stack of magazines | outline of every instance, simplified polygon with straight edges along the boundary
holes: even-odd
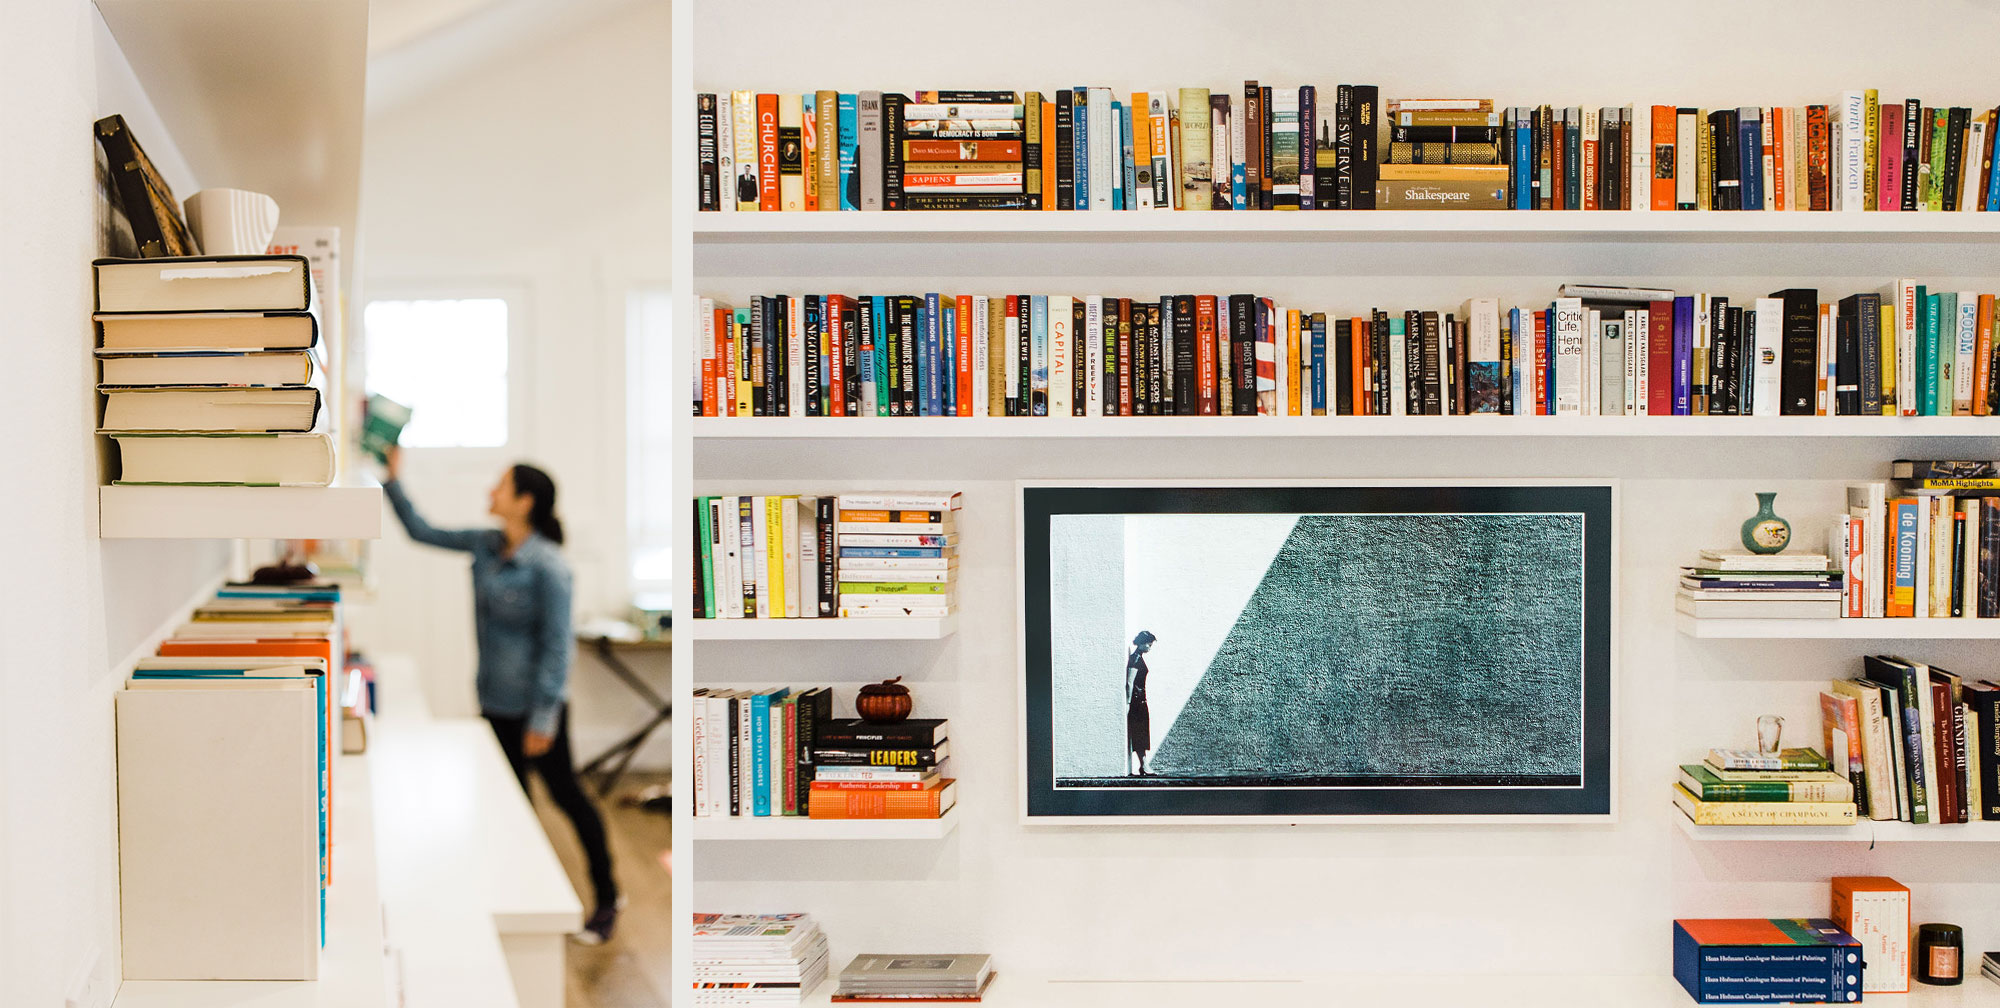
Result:
[[[807,914],[726,914],[696,913],[693,941],[694,1005],[797,1005],[826,978],[828,942],[815,921]]]
[[[864,954],[856,957],[839,975],[837,989],[831,1000],[838,1003],[929,1002],[979,1002],[993,977],[989,954],[927,954],[905,955]]]

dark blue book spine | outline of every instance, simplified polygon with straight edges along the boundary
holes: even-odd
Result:
[[[1530,182],[1534,174],[1535,146],[1533,140],[1533,120],[1531,115],[1523,115],[1524,109],[1517,109],[1514,124],[1512,185],[1513,209],[1522,210],[1534,210],[1534,190]]]
[[[1692,410],[1692,400],[1695,390],[1692,382],[1694,347],[1694,299],[1690,297],[1675,297],[1673,304],[1672,338],[1671,415],[1689,415]]]
[[[1073,89],[1072,110],[1072,127],[1075,186],[1074,193],[1074,210],[1089,210],[1090,162],[1088,154],[1088,139],[1087,88],[1079,87]]]
[[[956,406],[957,343],[956,338],[956,303],[948,299],[940,299],[938,334],[940,410],[940,415],[956,415]]]
[[[1568,209],[1581,209],[1581,108],[1573,107],[1564,111],[1562,118],[1561,132],[1564,169],[1563,189],[1564,207]]]
[[[1316,312],[1311,319],[1311,408],[1315,415],[1325,414],[1327,410],[1326,394],[1327,378],[1327,341],[1325,316]]]
[[[1762,173],[1762,117],[1754,118],[1738,114],[1738,146],[1740,154],[1741,178],[1740,190],[1742,202],[1739,210],[1763,210]]]
[[[934,292],[925,294],[919,350],[925,356],[920,365],[921,382],[922,416],[938,416],[942,411],[940,361],[938,324],[940,320],[939,296]]]
[[[1112,104],[1114,127],[1118,130],[1117,146],[1119,153],[1119,185],[1114,194],[1113,210],[1130,210],[1136,199],[1136,167],[1134,163],[1134,146],[1130,110],[1124,103],[1114,100]]]

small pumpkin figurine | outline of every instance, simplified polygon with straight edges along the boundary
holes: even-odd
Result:
[[[906,720],[912,712],[913,702],[908,688],[900,684],[901,676],[878,683],[871,683],[861,687],[856,700],[856,709],[861,718],[872,723],[894,723]]]

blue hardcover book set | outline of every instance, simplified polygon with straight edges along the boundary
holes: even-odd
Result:
[[[1776,1003],[1854,1003],[1862,1000],[1862,961],[1860,943],[1829,919],[1692,919],[1673,922],[1673,976],[1698,1004]]]

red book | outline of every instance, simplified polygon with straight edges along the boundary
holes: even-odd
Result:
[[[904,140],[904,160],[913,162],[1021,162],[1023,155],[1023,144],[1019,141],[981,140]]]
[[[809,791],[911,791],[922,790],[933,785],[936,780],[934,777],[928,780],[880,780],[830,781],[815,780],[810,782]]]
[[[1959,772],[1955,725],[1950,689],[1945,682],[1933,680],[1928,683],[1934,710],[1933,723],[1939,782],[1939,796],[1934,807],[1934,822],[1955,823],[1967,821],[1960,811],[1965,783]]]
[[[1131,302],[1129,298],[1119,298],[1118,302],[1117,321],[1117,363],[1119,416],[1134,416],[1133,403],[1131,332]]]
[[[1865,543],[1868,524],[1879,520],[1879,516],[1867,515],[1849,517],[1843,578],[1845,601],[1845,616],[1853,618],[1865,617],[1867,601],[1871,593],[1880,590],[1879,586],[1871,582],[1866,574],[1867,568]]]
[[[719,308],[715,312],[718,329],[718,349],[719,357],[717,383],[718,416],[735,416],[735,383],[736,337],[733,311]]]
[[[955,322],[955,411],[957,416],[968,417],[972,415],[972,383],[973,365],[972,328],[972,296],[959,294],[956,299]]]
[[[1534,395],[1534,415],[1548,415],[1548,346],[1547,315],[1541,311],[1532,312],[1533,321],[1534,371],[1533,377]]]
[[[1878,160],[1878,182],[1877,207],[1884,211],[1897,211],[1901,209],[1902,174],[1903,167],[1904,105],[1899,102],[1883,102],[1880,109]]]
[[[780,173],[778,143],[778,97],[774,94],[757,94],[755,107],[757,128],[756,143],[758,163],[759,211],[775,212],[781,209],[779,181]]]
[[[1005,317],[1008,336],[1002,343],[1008,350],[1009,359],[1004,361],[989,361],[989,367],[1003,367],[1005,371],[1005,387],[1009,393],[1007,398],[1013,401],[1008,415],[1026,415],[1027,411],[1023,406],[1025,402],[1020,385],[1020,358],[1028,335],[1021,331],[1022,324],[1020,296],[1008,294],[1005,298]]]
[[[1673,303],[1669,301],[1653,301],[1648,303],[1648,355],[1644,365],[1647,369],[1648,415],[1655,416],[1671,415],[1673,411],[1672,390],[1674,360],[1673,333]]]
[[[701,360],[700,386],[701,416],[711,417],[718,416],[720,384],[717,380],[717,375],[723,355],[723,338],[722,309],[714,309],[703,322],[707,329],[704,341],[715,350]]]
[[[1213,295],[1196,296],[1195,361],[1197,381],[1197,413],[1206,417],[1218,414],[1217,361],[1215,342],[1217,332],[1216,299]]]
[[[1993,337],[1994,296],[1990,294],[1980,294],[1977,300],[1972,412],[1976,416],[1985,416],[1990,414],[1989,388],[1992,374],[1991,361]]]
[[[847,415],[844,331],[842,321],[847,311],[852,309],[852,299],[844,295],[833,295],[826,298],[824,317],[821,328],[822,354],[827,366],[824,378],[827,410],[826,415],[836,417]]]
[[[798,772],[798,758],[785,758],[781,760],[783,768],[782,793],[782,812],[786,815],[800,815],[803,811]],[[784,729],[782,742],[784,754],[799,754],[797,704],[789,702],[786,706],[786,715],[783,719]]]
[[[1654,104],[1651,110],[1651,133],[1654,156],[1654,168],[1651,186],[1651,209],[1657,211],[1671,211],[1676,209],[1675,195],[1676,179],[1673,173],[1678,167],[1675,151],[1675,140],[1677,128],[1677,107]]]
[[[1350,342],[1350,380],[1352,384],[1352,415],[1365,415],[1368,411],[1366,388],[1366,374],[1369,339],[1369,323],[1365,317],[1350,318],[1348,338]]]
[[[862,791],[810,789],[808,807],[810,817],[817,819],[936,819],[955,804],[955,779],[941,778],[927,782],[926,788],[918,790],[874,790]]]

